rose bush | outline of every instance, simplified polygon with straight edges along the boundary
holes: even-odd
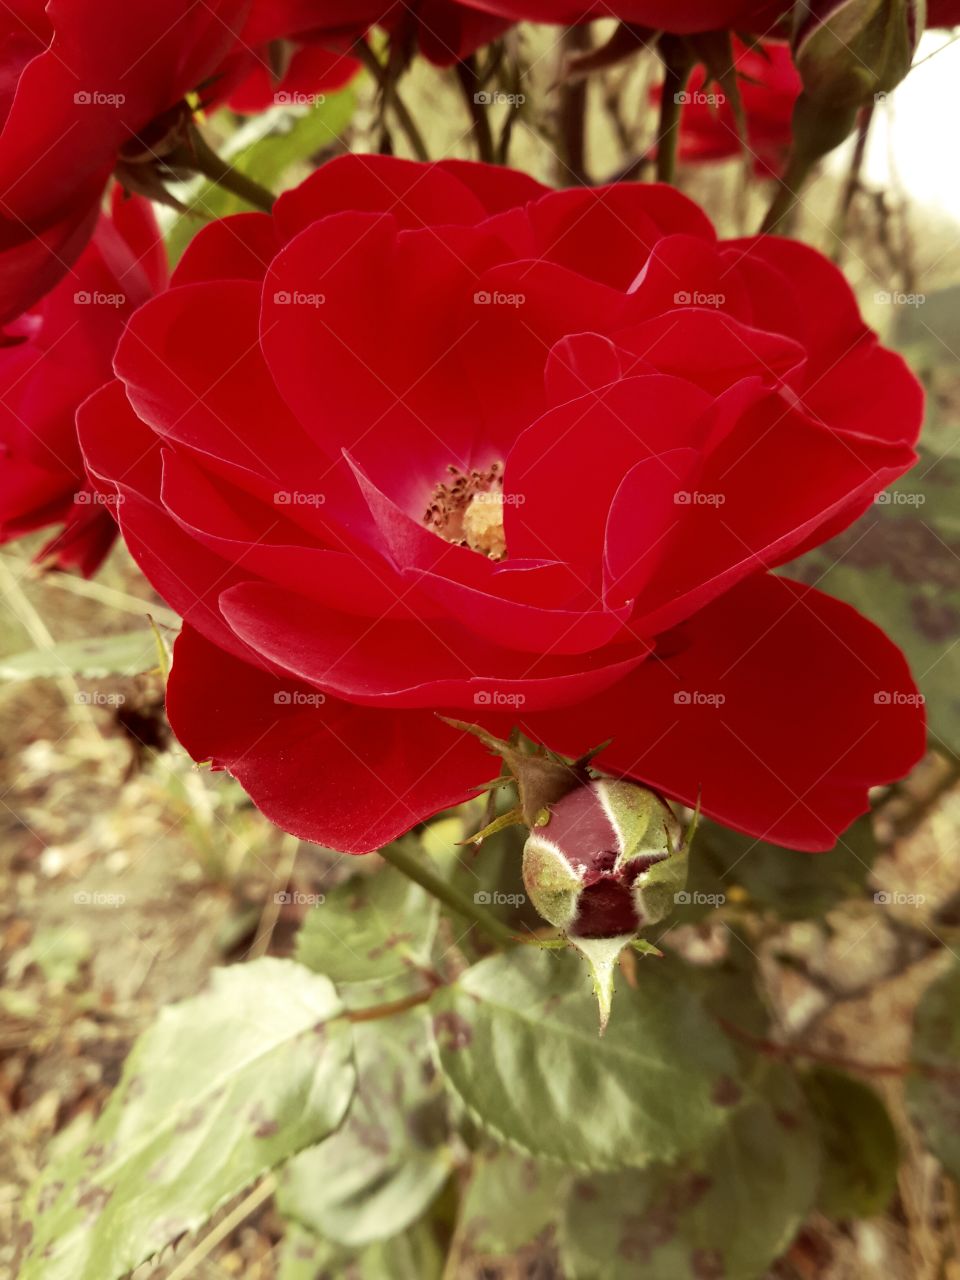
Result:
[[[868,787],[902,776],[924,750],[923,711],[902,655],[870,621],[820,592],[766,572],[849,525],[910,462],[923,408],[920,387],[898,356],[877,344],[840,273],[813,248],[772,237],[720,242],[700,208],[671,188],[636,184],[552,192],[518,172],[454,161],[428,165],[354,155],[330,162],[277,202],[273,215],[244,214],[206,227],[189,246],[169,290],[137,311],[118,347],[115,380],[85,403],[78,420],[88,468],[104,492],[122,497],[117,518],[133,555],[162,596],[184,617],[167,698],[172,726],[193,757],[231,770],[271,819],[298,835],[352,852],[372,849],[467,794],[497,770],[480,743],[442,722],[438,710],[506,736],[512,726],[570,756],[609,740],[598,767],[640,780],[734,827],[802,850],[824,849],[866,807]]]
[[[87,481],[76,435],[75,415],[78,405],[111,375],[113,355],[123,327],[132,311],[166,283],[166,256],[150,204],[137,197],[127,198],[115,187],[111,215],[101,215],[92,239],[68,276],[35,307],[8,326],[0,359],[0,542],[60,521],[65,527],[41,550],[39,558],[60,568],[75,568],[88,575],[97,568],[116,537],[116,523]]]
[[[792,140],[791,125],[793,110],[801,85],[787,45],[775,41],[749,47],[734,39],[734,63],[746,127],[746,140],[742,143],[733,105],[719,85],[708,81],[705,69],[698,66],[688,82],[680,125],[678,155],[681,160],[690,163],[728,159],[745,153],[752,158],[754,171],[759,175],[778,174],[784,165]]]

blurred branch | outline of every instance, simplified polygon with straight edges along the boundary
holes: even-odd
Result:
[[[588,83],[584,77],[573,79],[564,79],[559,88],[560,99],[558,137],[558,147],[562,170],[560,176],[561,186],[590,185],[586,169],[586,114]],[[564,67],[568,60],[589,50],[591,46],[589,26],[571,26],[564,32],[561,42],[561,54]]]
[[[423,161],[429,161],[430,157],[420,130],[398,92],[395,75],[383,65],[365,39],[361,38],[354,43],[351,52],[372,74],[381,92],[384,108],[389,107],[393,112],[417,159]]]
[[[479,159],[486,163],[496,163],[496,151],[492,132],[486,107],[487,95],[481,92],[482,79],[478,71],[476,56],[472,55],[456,63],[455,71],[472,123],[472,133],[477,149]]]

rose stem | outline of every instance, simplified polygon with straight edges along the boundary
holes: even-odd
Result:
[[[561,184],[565,186],[590,185],[586,170],[586,133],[587,77],[581,76],[572,83],[566,81],[560,86],[559,136],[561,155]],[[585,53],[591,46],[588,26],[572,26],[565,31],[562,40],[564,62],[563,73],[566,69],[566,56]]]
[[[674,183],[681,107],[679,96],[683,93],[693,65],[693,61],[683,42],[677,38],[665,36],[659,42],[659,52],[665,71],[660,108],[659,127],[657,141],[656,177],[658,182]]]
[[[471,118],[473,136],[477,146],[479,159],[486,163],[496,163],[496,158],[494,141],[485,105],[478,97],[480,82],[475,54],[457,62],[455,69],[465,103]]]
[[[209,146],[197,129],[192,128],[186,144],[185,162],[216,184],[237,195],[256,208],[269,213],[275,201],[273,193],[226,161]]]
[[[854,151],[844,185],[839,208],[833,232],[837,242],[832,258],[839,265],[842,259],[842,252],[851,208],[861,186],[861,177],[867,142],[876,104],[872,102],[859,113]]]
[[[761,234],[788,234],[799,199],[799,193],[812,168],[812,163],[806,156],[800,156],[795,153],[791,158],[786,172],[778,181],[778,188],[761,227]]]
[[[424,140],[413,118],[398,93],[394,79],[381,63],[365,39],[359,39],[352,47],[352,53],[371,72],[379,87],[386,105],[391,107],[417,159],[426,162],[430,159]]]
[[[499,946],[514,945],[517,940],[509,929],[442,878],[426,858],[413,853],[408,846],[402,843],[396,843],[379,850],[381,857],[399,871],[458,914],[471,921],[494,942]]]

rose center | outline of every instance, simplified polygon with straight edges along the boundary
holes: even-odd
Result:
[[[494,560],[503,560],[507,553],[503,517],[503,465],[497,461],[485,469],[465,472],[452,465],[448,467],[449,479],[438,484],[432,495],[422,522],[449,542],[467,547]]]

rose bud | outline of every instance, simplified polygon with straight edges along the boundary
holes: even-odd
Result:
[[[665,918],[686,881],[689,840],[682,848],[678,821],[666,803],[652,791],[629,782],[603,778],[586,781],[550,806],[549,821],[532,829],[524,846],[522,872],[526,889],[534,908],[584,955],[590,965],[600,1009],[601,1033],[607,1024],[612,1000],[614,970],[621,951],[636,940],[638,931]]]
[[[794,131],[797,149],[818,158],[841,143],[853,129],[858,110],[874,100],[877,94],[892,91],[909,70],[923,26],[923,8],[919,0],[813,0],[796,27],[792,43],[795,63],[803,81],[803,90],[794,115]]]

